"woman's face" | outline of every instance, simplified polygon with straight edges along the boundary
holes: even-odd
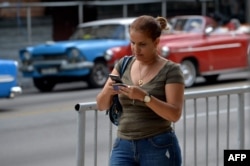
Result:
[[[159,39],[157,39],[154,41],[142,32],[140,31],[130,30],[130,31],[131,49],[134,56],[139,60],[150,60],[152,57],[157,55],[157,45],[159,41]]]

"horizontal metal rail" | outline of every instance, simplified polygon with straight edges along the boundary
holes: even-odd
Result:
[[[237,147],[239,149],[245,149],[245,95],[250,93],[250,85],[246,85],[246,86],[215,89],[196,91],[185,92],[185,99],[182,118],[183,124],[174,124],[175,131],[182,136],[181,143],[182,141],[183,165],[190,165],[190,159],[193,166],[202,165],[207,165],[211,164],[211,159],[208,158],[214,155],[213,160],[213,165],[219,165],[220,155],[220,150],[221,139],[224,139],[223,134],[225,132],[225,140],[222,141],[226,143],[224,148],[229,149],[230,139],[230,129],[232,125],[230,121],[232,112],[230,105],[233,102],[238,102],[238,107],[236,111],[237,113],[237,136],[238,140]],[[94,155],[93,157],[95,166],[97,165],[98,154],[98,140],[97,136],[99,132],[98,127],[98,112],[96,102],[89,102],[85,103],[79,103],[74,106],[78,113],[78,135],[77,158],[77,166],[84,166],[85,162],[85,148],[86,144],[85,140],[86,134],[86,125],[87,121],[86,116],[86,111],[94,111],[94,140],[90,140],[94,147]],[[212,129],[215,133],[215,154],[210,154],[211,143],[210,136],[211,138],[209,131]],[[112,144],[113,126],[109,121],[109,137],[107,154],[111,151]],[[198,136],[199,131],[198,127],[205,125],[205,129],[204,139],[199,139]],[[193,125],[187,124],[191,116],[187,114],[191,110],[193,111],[192,120]],[[222,121],[226,121],[226,129],[220,130]],[[226,116],[219,116],[223,112],[220,107],[224,106]],[[226,103],[220,104],[220,97],[225,97]],[[209,110],[211,103],[215,104],[215,108]],[[203,147],[200,153],[200,144],[201,140]],[[198,100],[204,100],[202,104],[198,104]],[[199,120],[198,117],[201,117],[204,116],[205,120]],[[189,137],[193,137],[190,141]],[[199,156],[203,153],[202,157]],[[190,133],[194,133],[191,136]]]
[[[156,3],[173,2],[193,2],[196,0],[153,0],[155,1],[149,0],[123,0],[115,1],[117,0],[102,1],[98,1],[94,0],[96,1],[71,1],[53,2],[22,2],[10,3],[8,2],[0,3],[0,8],[4,8],[29,7],[52,7],[71,6],[85,5],[104,6],[125,5],[138,4]],[[212,0],[202,0],[202,2],[212,2]]]

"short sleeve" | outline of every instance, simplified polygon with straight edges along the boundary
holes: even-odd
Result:
[[[118,71],[119,74],[120,72],[119,71],[121,70],[122,63],[124,59],[124,57],[122,58],[116,63],[114,68]]]
[[[173,62],[170,64],[170,68],[168,72],[167,71],[167,75],[166,84],[173,83],[179,83],[184,84],[184,78],[183,73],[181,69],[179,64]]]

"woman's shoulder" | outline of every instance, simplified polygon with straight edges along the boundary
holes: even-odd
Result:
[[[170,60],[166,59],[164,60],[166,61],[164,67],[164,68],[173,69],[180,69],[180,64]]]
[[[129,61],[127,60],[131,61],[129,60],[135,60],[135,57],[132,55],[126,55],[124,56],[120,59],[119,59],[118,63],[121,64],[125,61]]]
[[[182,71],[179,63],[174,62],[170,60],[167,60],[166,64],[164,66],[164,70],[163,68],[164,74],[162,74],[166,76],[168,81],[166,82],[171,83],[184,83],[184,79]]]

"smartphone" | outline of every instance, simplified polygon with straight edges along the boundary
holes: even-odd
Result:
[[[127,87],[127,85],[122,83],[117,83],[113,84],[113,89],[115,90],[119,90],[120,88],[120,87],[124,86],[122,87]]]
[[[110,74],[109,73],[109,77],[114,81],[117,83],[123,83],[121,79],[118,75]]]

